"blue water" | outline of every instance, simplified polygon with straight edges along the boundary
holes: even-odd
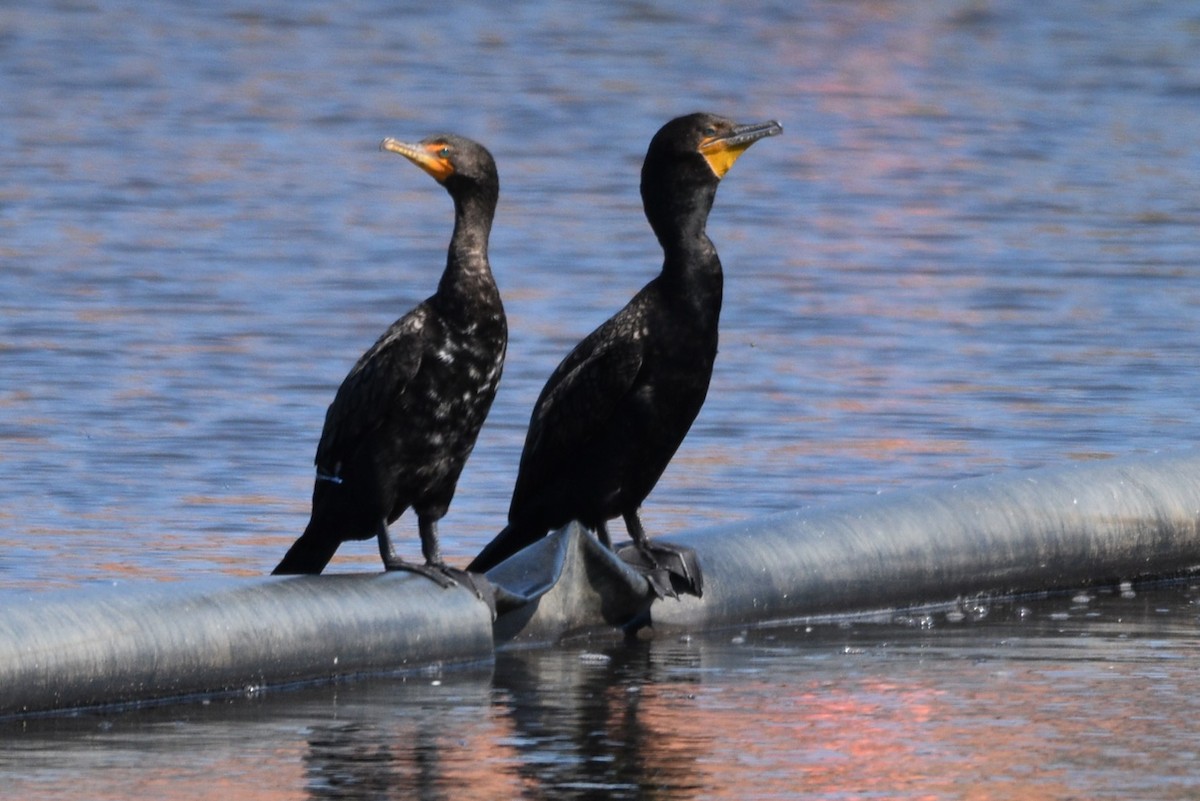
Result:
[[[462,564],[502,525],[531,404],[560,356],[656,273],[660,254],[640,211],[636,175],[650,135],[671,116],[703,108],[746,121],[780,119],[785,134],[754,145],[723,181],[709,227],[727,272],[721,350],[707,406],[643,512],[652,534],[976,475],[1193,445],[1200,332],[1200,12],[1183,3],[813,2],[531,4],[286,4],[9,0],[0,11],[0,584],[17,588],[61,587],[125,577],[160,581],[201,574],[263,575],[307,521],[313,454],[327,403],[353,361],[393,319],[433,291],[444,257],[452,211],[445,193],[412,165],[377,150],[378,140],[451,130],[483,141],[497,157],[503,190],[490,253],[509,315],[511,342],[502,387],[442,530],[444,554]],[[373,543],[344,545],[332,569],[377,570]],[[414,523],[403,517],[394,528],[399,548],[418,554]]]
[[[449,129],[481,139],[497,154],[504,188],[491,251],[513,335],[503,386],[443,529],[447,555],[465,560],[501,525],[532,400],[559,357],[655,273],[660,255],[638,207],[637,172],[648,138],[669,116],[703,107],[745,120],[779,118],[786,134],[753,147],[723,182],[710,227],[728,272],[721,352],[708,405],[644,511],[651,531],[668,531],[916,484],[1077,459],[1190,445],[1195,407],[1200,281],[1197,269],[1199,57],[1194,55],[1200,16],[1151,4],[1088,11],[1024,9],[1021,4],[769,3],[736,10],[618,3],[584,13],[542,3],[514,9],[336,9],[301,2],[266,13],[232,3],[164,5],[10,3],[0,17],[3,189],[0,195],[0,487],[0,574],[8,584],[35,586],[102,580],[117,571],[162,578],[206,572],[261,574],[305,523],[313,455],[325,408],[349,366],[389,322],[433,290],[449,234],[450,200],[426,176],[375,148],[379,139]],[[373,545],[345,546],[335,566],[375,569]],[[415,545],[412,521],[400,520],[397,539]]]

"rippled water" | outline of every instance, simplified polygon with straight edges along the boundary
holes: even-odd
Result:
[[[755,145],[724,180],[709,228],[727,270],[721,353],[707,407],[644,511],[651,532],[676,530],[913,485],[1074,460],[1190,446],[1195,429],[1200,318],[1200,147],[1200,12],[1172,3],[867,2],[609,3],[586,9],[551,3],[433,6],[296,2],[267,9],[243,2],[11,2],[0,10],[0,583],[10,587],[69,586],[123,575],[159,581],[200,573],[263,575],[305,524],[313,454],[325,407],[347,369],[388,323],[434,289],[450,230],[450,200],[426,175],[375,147],[385,134],[411,139],[445,128],[480,139],[497,155],[503,185],[491,256],[510,316],[510,355],[498,398],[442,528],[446,556],[465,562],[502,523],[532,400],[558,359],[656,272],[660,254],[638,208],[637,173],[648,138],[670,116],[698,109],[784,122],[785,135]],[[972,766],[964,750],[930,753],[903,728],[909,702],[925,716],[949,681],[951,703],[971,698],[953,649],[891,656],[812,658],[799,640],[806,709],[830,705],[822,738],[838,730],[838,712],[870,691],[891,755]],[[423,735],[403,696],[382,725],[384,734],[488,742],[499,723],[473,730],[477,708],[449,703],[461,730]],[[709,700],[754,708],[772,702],[777,686],[730,678]],[[279,751],[264,745],[291,787],[314,786],[284,725]],[[377,570],[373,544],[344,546],[335,569]],[[744,649],[712,645],[721,673],[758,670]],[[1058,733],[1064,748],[1108,758],[1088,729]],[[1189,610],[1164,639],[1166,649],[1190,648],[1196,622]],[[751,716],[741,733],[795,728],[804,721]],[[1023,667],[1003,687],[1036,705],[1054,694],[1025,689]],[[673,716],[675,685],[652,671],[649,686]],[[772,784],[749,796],[706,784],[699,797],[782,797]],[[1110,687],[1136,685],[1140,669],[1118,662]],[[623,698],[628,686],[602,670],[597,692]],[[274,718],[251,706],[254,729],[270,744]],[[415,525],[402,518],[396,540],[416,554]],[[986,721],[951,709],[948,733]],[[212,709],[215,741],[242,742]],[[647,764],[679,756],[660,734]],[[955,648],[1002,635],[984,623]],[[448,777],[418,753],[412,770]],[[935,789],[929,797],[1007,797]],[[869,747],[848,758],[870,766],[879,755]],[[1186,797],[1167,784],[1143,797]],[[1175,682],[1190,660],[1166,661]],[[1001,718],[1002,732],[1034,724]],[[1050,656],[1069,684],[1079,676]]]

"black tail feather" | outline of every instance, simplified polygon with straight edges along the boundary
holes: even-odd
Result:
[[[544,529],[524,527],[510,523],[477,555],[467,568],[469,572],[484,573],[531,544],[542,538],[548,532]]]
[[[272,572],[273,575],[319,574],[331,560],[340,543],[339,539],[318,535],[310,526],[295,542]]]

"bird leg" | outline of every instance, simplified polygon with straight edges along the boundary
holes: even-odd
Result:
[[[489,586],[485,579],[473,576],[466,571],[446,565],[441,556],[437,528],[437,518],[418,515],[418,522],[422,544],[422,551],[426,561],[425,569],[433,571],[448,581],[448,585],[439,580],[436,576],[430,576],[444,587],[455,586],[462,584],[470,588],[479,599],[488,602],[494,616],[495,612],[493,599],[490,592],[485,592],[484,588]]]
[[[406,571],[425,576],[444,588],[457,587],[457,583],[446,571],[446,566],[442,563],[438,546],[436,527],[436,521],[419,518],[419,526],[422,543],[422,550],[426,559],[426,565],[420,565],[405,561],[396,554],[390,538],[386,522],[381,520],[377,534],[380,553],[385,569],[389,571]]]
[[[607,529],[607,525],[605,521],[600,521],[597,525],[595,531],[600,543],[610,550],[613,550],[610,536]]]
[[[644,552],[646,551],[649,541],[636,510],[623,513],[623,519],[630,537],[638,548]]]
[[[437,529],[437,522],[436,518],[418,515],[418,523],[423,555],[427,565],[440,567],[444,565],[440,552],[440,546]]]

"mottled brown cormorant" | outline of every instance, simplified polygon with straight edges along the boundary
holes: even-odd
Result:
[[[453,584],[439,551],[437,524],[448,510],[460,475],[495,396],[507,345],[507,320],[487,257],[488,240],[500,189],[493,157],[479,144],[454,135],[436,135],[411,145],[385,138],[380,148],[405,156],[443,185],[454,200],[455,223],[444,271],[435,294],[395,322],[361,358],[345,378],[327,412],[315,459],[316,469],[310,523],[273,572],[277,574],[320,573],[343,541],[376,538],[385,568],[420,572],[447,586]],[[394,553],[387,526],[411,507],[417,518],[425,565],[407,562]]]
[[[509,511],[509,525],[473,560],[468,570],[484,572],[538,539],[574,519],[595,532],[611,548],[606,521],[621,516],[634,543],[650,565],[657,565],[654,549],[673,550],[648,541],[637,512],[683,440],[705,399],[717,350],[723,279],[720,260],[704,228],[720,181],[739,155],[755,141],[783,130],[775,121],[743,126],[711,114],[693,114],[670,121],[652,139],[642,168],[641,191],[645,214],[664,251],[663,269],[624,308],[581,341],[550,376],[534,407]]]

